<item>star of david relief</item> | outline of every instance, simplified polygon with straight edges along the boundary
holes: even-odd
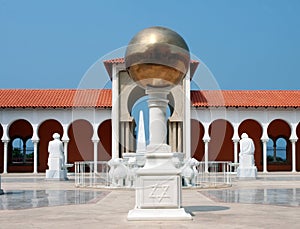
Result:
[[[169,185],[162,185],[156,184],[152,186],[151,185],[152,190],[150,194],[149,193],[149,198],[157,199],[159,201],[157,202],[161,202],[163,199],[167,198],[170,198],[169,194],[168,196],[167,194],[169,187]]]

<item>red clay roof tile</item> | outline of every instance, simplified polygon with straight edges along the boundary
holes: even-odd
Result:
[[[19,89],[2,89],[0,92],[0,108],[9,108],[7,107],[16,108],[36,108],[40,107],[45,108],[59,108],[82,107],[91,107],[106,108],[110,108],[112,103],[111,98],[111,90],[107,89],[98,90],[96,89],[87,90],[65,89],[47,89],[43,90]]]
[[[36,90],[26,89],[0,89],[0,108],[62,108],[83,107],[112,108],[112,91],[109,89],[79,89],[40,89]],[[255,90],[251,91],[245,90],[227,90],[220,91],[210,90],[206,90],[202,91],[191,91],[191,104],[195,107],[300,107],[300,90],[289,91],[285,90]]]
[[[219,107],[223,106],[224,107],[300,107],[300,90],[237,90],[231,90],[213,91],[206,90],[208,91],[191,91],[191,97],[192,105],[196,107],[210,107],[214,106]]]

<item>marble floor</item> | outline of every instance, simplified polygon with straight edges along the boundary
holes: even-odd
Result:
[[[98,201],[109,193],[108,191],[78,190],[5,190],[4,194],[0,196],[0,210],[11,210],[26,209],[42,207],[46,207],[68,205],[74,205],[83,204],[94,203]]]
[[[283,206],[300,207],[300,188],[283,188],[273,189],[275,188],[270,189],[266,188],[267,189],[229,189],[217,190],[201,191],[201,193],[210,198],[216,201],[228,203],[238,203],[255,204],[259,204],[276,205]]]
[[[274,229],[289,228],[299,228],[300,222],[300,173],[259,173],[257,180],[239,180],[232,176],[232,186],[223,188],[186,188],[182,190],[182,205],[194,218],[190,221],[153,221],[149,222],[127,221],[127,212],[135,207],[135,192],[131,189],[109,189],[87,188],[76,188],[74,176],[70,175],[68,181],[45,181],[45,174],[2,174],[2,187],[4,194],[0,196],[0,228],[47,228],[70,228],[74,229],[83,227],[91,229],[96,228],[167,228],[228,228],[270,228]]]

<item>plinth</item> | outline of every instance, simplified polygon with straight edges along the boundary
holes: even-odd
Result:
[[[49,159],[49,165],[50,163],[49,169],[46,170],[46,180],[68,180],[67,175],[67,170],[61,168],[62,160],[62,159],[58,157],[54,157]]]
[[[240,157],[240,165],[237,169],[237,177],[242,180],[243,179],[256,179],[257,175],[257,168],[254,164],[254,156],[252,155],[243,155],[241,156]]]

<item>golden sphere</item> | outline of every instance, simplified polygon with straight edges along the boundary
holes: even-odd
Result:
[[[177,33],[167,28],[157,26],[144,29],[135,35],[130,42],[126,50],[125,57],[125,66],[131,78],[137,83],[144,88],[151,87],[169,87],[177,85],[185,76],[189,68],[190,58],[189,48],[183,38]]]

